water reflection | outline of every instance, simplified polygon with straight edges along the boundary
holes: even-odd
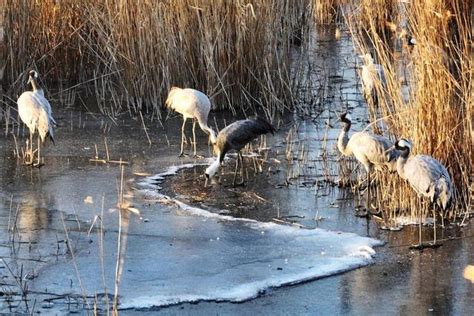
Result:
[[[18,211],[17,218],[12,220],[15,220],[20,234],[20,241],[24,241],[35,244],[40,243],[41,237],[49,227],[52,221],[52,212],[49,211],[48,206],[54,205],[54,197],[47,195],[40,191],[26,191],[21,194],[21,202]]]

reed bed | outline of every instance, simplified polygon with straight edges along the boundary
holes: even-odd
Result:
[[[301,42],[309,27],[312,2],[308,0],[284,1],[273,0],[233,1],[207,0],[185,0],[153,1],[145,0],[103,1],[87,0],[78,2],[71,0],[57,1],[5,0],[5,43],[7,50],[6,82],[9,88],[7,94],[14,98],[24,87],[24,71],[37,67],[49,83],[58,84],[66,90],[65,79],[68,86],[80,86],[96,98],[102,112],[113,115],[127,110],[134,115],[140,110],[159,118],[168,90],[173,86],[193,87],[209,94],[216,108],[230,110],[234,112],[252,110],[262,106],[271,115],[293,107],[295,103],[296,87],[292,84],[300,73],[290,73],[293,44]]]
[[[455,205],[446,216],[450,219],[463,219],[469,213],[471,194],[470,189],[473,179],[473,128],[472,124],[474,101],[472,87],[473,83],[472,40],[472,2],[434,0],[419,2],[399,3],[395,9],[391,0],[386,0],[390,15],[386,12],[375,12],[371,10],[385,10],[383,5],[377,6],[378,1],[364,1],[364,9],[346,17],[357,46],[361,53],[371,53],[374,58],[383,68],[385,81],[377,80],[375,86],[376,101],[368,103],[373,131],[391,135],[393,139],[404,137],[412,140],[414,147],[411,154],[423,154],[432,155],[446,166],[456,187]],[[421,203],[411,188],[398,178],[384,175],[380,180],[380,184],[384,189],[379,198],[384,204],[379,207],[387,210],[387,217],[406,215],[415,218],[428,215],[428,204]],[[385,33],[380,31],[383,23],[374,17],[389,17],[399,25],[391,37],[383,37]],[[417,44],[411,48],[407,42],[408,36],[415,37]],[[367,23],[357,23],[361,20]]]
[[[316,22],[320,24],[327,24],[343,22],[342,11],[342,6],[348,2],[348,0],[313,0],[313,16]]]

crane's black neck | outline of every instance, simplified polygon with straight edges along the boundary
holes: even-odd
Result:
[[[227,151],[223,150],[219,152],[219,162],[222,163],[224,159],[225,155]]]
[[[39,85],[35,77],[33,76],[30,77],[30,82],[32,86],[33,90],[33,91],[42,90],[42,89]]]
[[[345,118],[342,118],[341,120],[343,123],[343,128],[344,132],[348,133],[351,127],[351,121]]]

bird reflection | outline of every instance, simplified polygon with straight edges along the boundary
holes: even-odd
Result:
[[[32,243],[39,243],[44,230],[47,230],[52,221],[52,215],[46,206],[51,204],[48,198],[40,192],[34,191],[26,191],[22,193],[22,201],[18,209],[17,217],[14,219],[19,235],[21,241],[26,241]]]

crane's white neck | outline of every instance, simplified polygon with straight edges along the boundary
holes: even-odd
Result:
[[[29,82],[31,83],[33,90],[34,91],[36,92],[37,91],[41,93],[42,94],[44,94],[43,90],[39,84],[38,83],[35,77],[31,76],[30,77]]]
[[[343,127],[338,137],[338,139],[337,146],[339,150],[343,155],[348,156],[352,154],[352,151],[347,147],[349,140],[348,132],[349,132],[350,127],[350,123],[343,122]]]
[[[206,169],[205,173],[207,178],[211,179],[217,172],[219,168],[220,164],[220,162],[219,157],[216,157],[216,160],[207,168]]]
[[[207,130],[207,131],[209,135],[210,140],[213,145],[216,144],[217,140],[216,132],[211,128],[207,126],[203,128],[203,130]]]
[[[400,177],[404,179],[406,179],[404,168],[408,158],[401,155],[400,155],[397,160],[397,171]]]

